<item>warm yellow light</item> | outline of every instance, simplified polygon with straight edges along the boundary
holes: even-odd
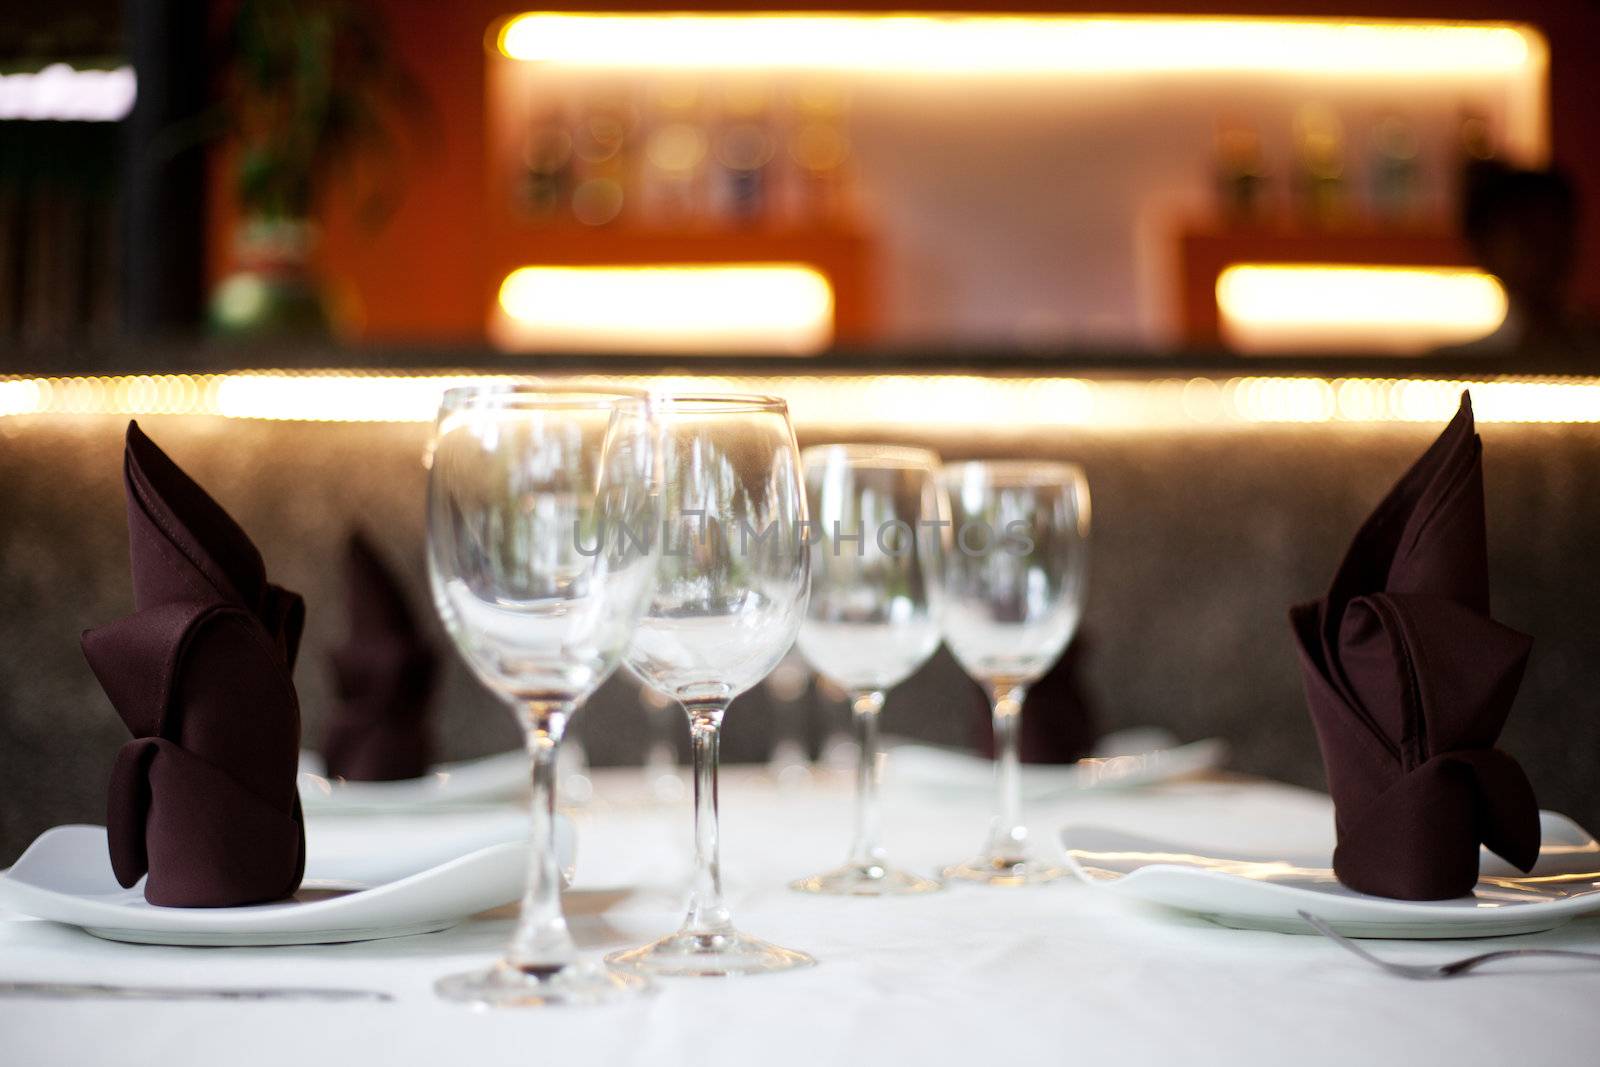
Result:
[[[310,378],[261,372],[221,376],[214,393],[214,412],[225,417],[347,422],[429,422],[437,415],[442,392],[463,379],[459,377],[380,375],[318,375]]]
[[[499,291],[500,320],[493,325],[497,340],[507,348],[571,351],[748,352],[812,353],[828,347],[833,333],[833,292],[827,278],[812,267],[796,264],[722,264],[636,267],[523,267],[509,274]]]
[[[229,374],[0,379],[0,422],[6,433],[19,432],[5,417],[171,415],[303,421],[425,423],[433,420],[443,391],[455,385],[502,381],[583,382],[651,391],[757,393],[783,396],[800,432],[848,435],[894,431],[972,440],[1034,438],[1053,429],[1086,427],[1111,431],[1282,423],[1436,423],[1449,420],[1464,388],[1471,388],[1476,416],[1481,423],[1600,423],[1600,378],[1453,380],[1352,378],[1330,379],[1306,376],[1164,379],[1045,377],[1020,378],[967,375],[613,375],[535,378],[515,375],[254,371]]]
[[[1230,380],[1225,388],[1233,413],[1241,420],[1255,422],[1315,422],[1330,421],[1335,411],[1335,389],[1329,382],[1316,378],[1288,378],[1249,377]]]
[[[1376,73],[1411,76],[1516,71],[1545,60],[1544,40],[1527,26],[1505,23],[1433,23],[1402,20],[1316,20],[1260,18],[818,14],[582,14],[529,13],[509,19],[498,32],[498,50],[512,59],[579,67],[966,73],[1148,73],[1210,71],[1281,73]]]
[[[1237,350],[1253,352],[1301,349],[1418,352],[1440,345],[1472,340],[1493,331],[1505,319],[1507,298],[1498,280],[1481,271],[1459,268],[1336,266],[1305,264],[1237,264],[1224,269],[1216,282],[1216,294],[1224,336]]]

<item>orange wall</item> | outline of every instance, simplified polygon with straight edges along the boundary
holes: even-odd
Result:
[[[436,121],[426,140],[410,156],[404,199],[388,222],[376,231],[357,224],[348,202],[335,193],[326,216],[321,256],[326,273],[359,305],[358,334],[365,340],[421,343],[478,342],[482,340],[489,291],[483,253],[483,166],[484,32],[508,0],[453,0],[447,4],[415,0],[366,0],[385,13],[397,51],[433,102]],[[214,280],[227,272],[231,258],[232,198],[228,161],[220,152],[212,166],[210,273]]]
[[[736,4],[718,0],[626,0],[519,4],[516,0],[365,0],[385,13],[398,51],[414,71],[434,102],[439,127],[412,165],[405,200],[384,229],[368,233],[355,225],[346,206],[334,202],[326,221],[324,264],[331,278],[348,287],[364,310],[358,333],[365,340],[419,343],[480,342],[493,293],[485,240],[492,213],[487,210],[483,112],[485,32],[499,15],[544,7],[561,10],[906,10],[910,5],[889,0]],[[1600,83],[1590,54],[1600,38],[1600,7],[1586,0],[1281,0],[1106,0],[1089,4],[1014,2],[1005,10],[1380,17],[1426,17],[1448,19],[1509,19],[1533,23],[1545,31],[1551,48],[1552,138],[1555,161],[1573,174],[1586,207],[1578,295],[1587,306],[1600,308],[1600,106]],[[224,161],[219,158],[213,168],[211,275],[220,276],[227,268],[232,211]],[[934,6],[936,10],[999,10],[976,0]]]

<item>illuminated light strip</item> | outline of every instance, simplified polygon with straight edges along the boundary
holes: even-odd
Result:
[[[466,377],[382,375],[336,375],[296,377],[260,373],[222,376],[216,387],[214,413],[223,417],[334,422],[430,422],[437,416],[441,394],[455,384],[486,383],[511,378],[495,376]]]
[[[1246,263],[1228,266],[1220,274],[1214,287],[1224,335],[1233,347],[1248,352],[1300,349],[1331,350],[1375,349],[1392,352],[1423,351],[1441,345],[1475,340],[1491,332],[1505,320],[1508,299],[1499,281],[1485,272],[1468,268]]]
[[[1546,378],[1481,380],[1340,378],[1281,376],[1132,380],[1068,378],[994,378],[969,375],[808,376],[790,375],[585,375],[535,379],[524,376],[467,374],[407,375],[377,373],[259,371],[232,374],[0,379],[0,417],[68,415],[192,415],[288,421],[430,423],[441,395],[449,386],[506,381],[580,381],[656,391],[753,392],[783,396],[801,430],[867,432],[898,431],[984,437],[1022,436],[1061,426],[1130,429],[1284,423],[1440,423],[1453,415],[1462,389],[1471,388],[1479,422],[1600,424],[1600,378]]]
[[[94,377],[0,379],[0,416],[40,414],[188,414],[214,411],[217,375],[128,375],[114,378]]]
[[[505,278],[499,290],[499,315],[491,327],[498,343],[509,349],[558,351],[751,352],[813,353],[825,349],[833,338],[834,296],[828,278],[810,266],[786,263],[727,263],[711,265],[589,266],[578,267],[530,266],[519,268]]]
[[[574,14],[534,12],[513,17],[500,26],[497,49],[510,59],[576,67],[668,69],[787,69],[873,72],[1105,74],[1213,71],[1285,74],[1377,74],[1416,77],[1452,73],[1517,72],[1545,65],[1547,52],[1542,35],[1524,24],[1262,18],[815,14],[785,13],[713,14]]]
[[[116,122],[124,118],[132,109],[136,96],[136,77],[132,66],[123,66],[109,70],[78,70],[65,63],[53,63],[34,73],[0,74],[0,120]]]

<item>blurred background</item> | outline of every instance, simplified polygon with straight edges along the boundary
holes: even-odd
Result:
[[[1578,210],[1600,194],[1600,139],[1588,51],[1600,37],[1600,11],[1591,0],[1379,0],[1034,4],[904,13],[896,4],[792,5],[581,3],[535,12],[498,0],[427,5],[401,0],[70,0],[11,11],[0,34],[0,327],[13,369],[84,371],[89,345],[115,364],[118,343],[151,338],[289,336],[382,346],[452,345],[508,351],[718,351],[811,354],[842,347],[970,346],[1125,353],[1186,351],[1418,353],[1471,343],[1484,353],[1522,348],[1527,334],[1558,338],[1537,348],[1578,359],[1594,339],[1581,309],[1600,303],[1600,212]],[[714,269],[725,300],[641,299],[709,276],[681,268]]]

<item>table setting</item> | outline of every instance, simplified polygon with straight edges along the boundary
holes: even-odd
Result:
[[[1358,528],[1326,591],[1283,608],[1326,772],[1328,794],[1226,771],[1227,740],[1142,729],[1107,735],[1072,763],[1025,763],[1024,703],[1077,637],[1089,586],[1092,472],[1067,460],[958,460],[888,442],[799,445],[781,397],[496,383],[447,390],[427,449],[427,585],[449,646],[432,642],[382,550],[358,530],[344,547],[345,639],[331,654],[334,694],[320,737],[305,732],[293,673],[310,604],[271,581],[272,563],[218,501],[135,423],[128,424],[122,466],[134,611],[84,631],[82,653],[128,733],[106,785],[106,823],[48,829],[0,877],[0,1041],[22,1062],[186,1062],[205,1051],[241,1065],[309,1056],[364,1062],[526,1055],[557,1062],[787,1062],[910,1056],[948,1063],[984,1055],[1201,1063],[1277,1057],[1303,1062],[1499,1062],[1545,1042],[1576,1050],[1600,1042],[1600,842],[1570,817],[1540,807],[1534,783],[1499,742],[1534,638],[1496,621],[1490,609],[1482,446],[1465,392],[1457,414]],[[793,654],[847,698],[855,764],[794,778],[757,767],[719,768],[720,735],[748,693]],[[692,757],[685,797],[650,789],[640,767],[587,771],[592,797],[562,797],[564,735],[597,688],[620,670],[686,723]],[[886,698],[943,646],[987,695],[994,758],[910,739],[910,717],[882,728]],[[524,748],[461,761],[439,758],[437,676],[452,655],[511,712]]]

